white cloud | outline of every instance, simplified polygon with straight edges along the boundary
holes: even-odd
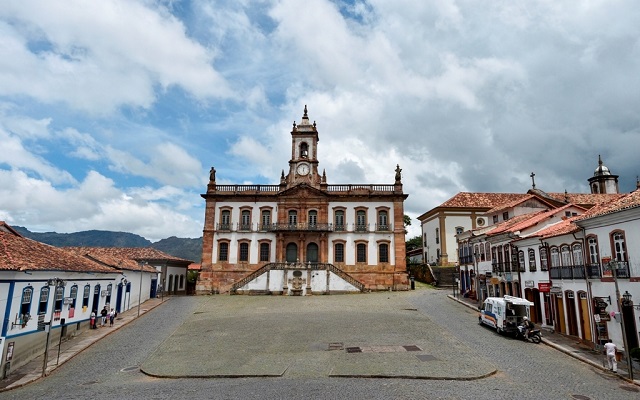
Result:
[[[12,134],[4,129],[0,120],[0,165],[7,165],[12,169],[24,169],[35,173],[56,183],[75,183],[74,178],[67,172],[56,167],[41,157],[27,150],[22,140],[17,136]]]
[[[136,157],[131,153],[120,150],[107,146],[105,150],[109,159],[112,164],[111,168],[117,172],[151,178],[161,183],[170,185],[183,186],[198,186],[202,184],[206,178],[200,161],[190,155],[182,148],[172,143],[164,142],[143,151],[146,161]]]
[[[43,231],[72,232],[95,229],[133,232],[152,240],[159,240],[173,235],[183,237],[200,237],[202,222],[183,212],[177,212],[170,197],[165,197],[163,202],[159,202],[149,196],[140,196],[139,191],[134,189],[124,192],[114,186],[114,182],[92,170],[79,185],[68,189],[56,189],[49,182],[32,178],[19,171],[0,170],[0,218],[11,224],[25,226],[33,231]]]
[[[5,78],[0,80],[0,95],[27,95],[44,102],[65,102],[75,108],[96,113],[108,113],[123,105],[150,107],[155,101],[154,85],[158,85],[165,89],[175,85],[196,97],[204,99],[209,97],[230,98],[235,96],[222,76],[212,67],[213,59],[211,52],[189,38],[182,23],[162,8],[152,9],[153,4],[140,1],[111,0],[94,3],[78,0],[72,0],[62,3],[18,0],[5,2],[0,10],[0,32],[4,44],[0,45],[0,68]]]

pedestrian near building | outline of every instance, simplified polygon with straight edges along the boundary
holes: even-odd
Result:
[[[109,318],[110,326],[111,328],[114,324],[115,314],[116,314],[114,309],[112,308],[109,314]]]
[[[607,343],[604,346],[605,352],[607,359],[608,365],[610,370],[615,373],[617,372],[617,365],[616,354],[617,348],[615,344],[613,343],[611,339],[609,339]]]
[[[96,310],[93,310],[90,315],[90,329],[96,329],[96,314],[97,316]]]
[[[107,317],[108,313],[107,307],[105,306],[104,306],[101,312],[101,318],[102,316],[101,322],[101,326],[105,326],[106,324]]]

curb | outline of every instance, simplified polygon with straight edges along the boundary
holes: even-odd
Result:
[[[595,362],[571,351],[562,346],[552,342],[542,337],[542,343],[576,359],[580,361],[603,371],[608,372],[610,371],[598,363]],[[478,311],[477,307],[460,300],[451,295],[447,295],[448,298],[475,311]],[[640,387],[640,382],[633,380],[633,381],[626,377],[616,374],[615,376],[627,382],[635,385]]]

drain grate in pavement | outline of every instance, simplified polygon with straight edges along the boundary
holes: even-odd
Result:
[[[136,366],[129,366],[131,367],[126,367],[121,369],[120,371],[123,372],[129,372],[140,369]]]
[[[340,342],[336,342],[332,343],[329,343],[328,348],[328,350],[343,350],[344,346],[344,344]]]
[[[422,349],[415,345],[407,345],[403,346],[393,345],[388,345],[384,346],[369,346],[351,347],[347,347],[346,350],[349,353],[393,353],[411,351],[422,351]]]
[[[88,385],[86,386],[90,385],[97,384],[100,382],[98,381],[90,381],[82,383],[82,385]]]
[[[581,395],[572,394],[571,397],[576,400],[591,400],[591,398],[587,396]]]
[[[425,362],[430,361],[434,361],[438,359],[435,356],[426,354],[421,354],[423,355],[416,355],[416,356],[420,361]]]

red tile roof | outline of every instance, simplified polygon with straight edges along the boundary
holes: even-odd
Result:
[[[114,269],[68,251],[23,237],[11,231],[13,229],[7,229],[8,225],[2,223],[0,229],[0,270],[11,271],[57,271],[118,273]]]
[[[188,270],[201,270],[201,264],[197,263],[192,263],[188,265]]]
[[[495,225],[495,227],[487,232],[487,236],[492,236],[503,233],[508,232],[513,232],[517,231],[511,228],[529,220],[533,217],[535,217],[546,212],[547,211],[540,211],[516,216],[508,220]]]
[[[580,216],[579,215],[578,220],[586,219],[613,213],[627,209],[630,209],[640,207],[640,190],[635,190],[635,191],[627,194],[621,195],[616,199],[610,202],[602,203],[596,205]]]
[[[564,202],[568,200],[569,203],[571,203],[584,206],[585,205],[589,206],[603,203],[607,203],[618,199],[625,194],[609,194],[565,193],[548,193],[549,196],[558,201]]]
[[[460,192],[439,206],[442,208],[485,208],[489,209],[502,204],[524,198],[529,195],[524,194],[510,193],[488,193],[466,192]]]
[[[572,217],[550,226],[538,232],[534,236],[544,238],[559,236],[579,231],[581,229],[573,222],[579,217]]]
[[[528,200],[535,199],[549,207],[555,207],[549,201],[532,194],[527,194],[521,198],[515,199],[511,201],[497,205],[491,209],[485,212],[485,215],[497,213],[503,210],[513,208],[523,203]]]
[[[106,247],[65,247],[64,249],[71,251],[77,254],[85,256],[115,268],[122,269],[140,271],[140,266],[139,262],[145,261],[166,262],[172,262],[187,265],[191,263],[191,261],[172,256],[153,248],[128,248]],[[152,272],[156,272],[155,268],[145,265],[143,271]]]

